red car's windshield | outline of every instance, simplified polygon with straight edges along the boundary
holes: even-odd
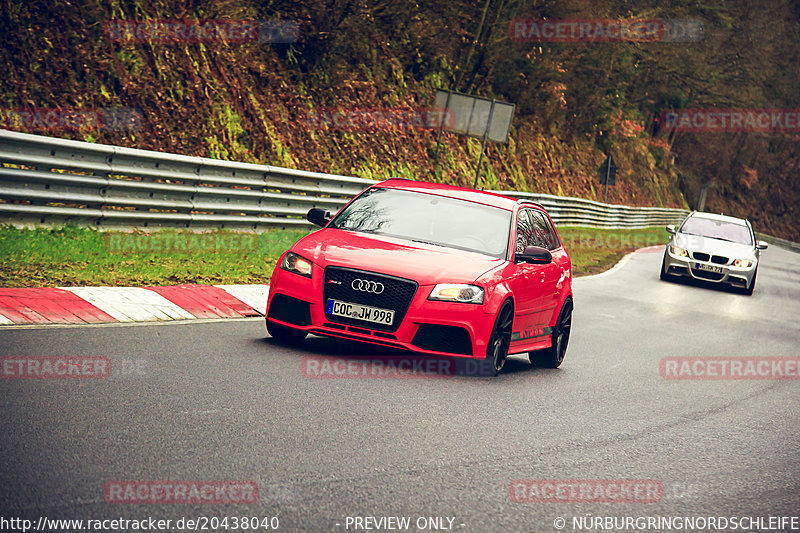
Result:
[[[500,258],[506,258],[512,212],[508,210],[467,201],[430,194],[396,189],[373,188],[366,191],[352,202],[334,218],[329,227],[353,231],[372,233],[480,253]]]

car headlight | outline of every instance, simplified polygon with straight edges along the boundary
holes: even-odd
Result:
[[[684,257],[688,257],[688,252],[685,250],[676,246],[672,245],[669,246],[670,252],[671,254]]]
[[[478,304],[482,304],[484,300],[484,289],[478,286],[466,284],[437,284],[428,298],[429,300],[454,302]]]
[[[288,271],[310,278],[312,277],[312,262],[292,252],[287,252],[281,264],[281,268]]]
[[[747,268],[751,267],[754,263],[754,261],[749,259],[736,259],[733,263],[734,266],[739,267]]]

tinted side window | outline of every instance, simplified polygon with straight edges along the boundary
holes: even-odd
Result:
[[[551,221],[548,216],[542,213],[541,215],[545,222],[547,226],[550,236],[550,240],[552,244],[552,248],[549,250],[554,250],[561,246],[557,233]]]
[[[531,221],[534,237],[534,241],[533,245],[542,247],[551,250],[556,249],[559,245],[555,232],[546,216],[541,212],[534,210],[530,210],[529,217]]]
[[[528,214],[528,210],[523,209],[518,212],[517,223],[517,232],[515,250],[518,254],[524,252],[525,248],[530,245],[533,238],[533,229]]]

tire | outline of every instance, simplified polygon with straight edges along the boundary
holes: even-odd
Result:
[[[665,250],[664,258],[662,261],[662,265],[660,273],[660,279],[663,281],[671,281],[673,278],[673,276],[667,273],[666,270],[666,252]]]
[[[562,363],[564,359],[570,335],[573,306],[572,298],[567,298],[562,307],[552,333],[552,345],[551,347],[533,352],[529,352],[528,356],[531,364],[547,368],[558,368]]]
[[[496,376],[501,372],[506,362],[510,346],[514,314],[514,309],[512,301],[507,301],[501,308],[497,315],[493,329],[487,347],[486,359],[482,362],[481,369],[481,374],[488,376]]]
[[[307,332],[290,328],[272,323],[268,319],[266,322],[266,328],[271,337],[278,343],[290,345],[296,345],[303,341],[307,335]]]
[[[743,293],[746,295],[750,296],[753,294],[756,283],[757,273],[757,266],[754,272],[752,280],[750,284],[750,286],[745,289],[743,289]]]

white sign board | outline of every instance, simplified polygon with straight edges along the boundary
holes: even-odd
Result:
[[[440,120],[434,127],[445,129],[456,133],[465,134],[477,137],[485,137],[489,140],[501,143],[507,142],[508,134],[513,117],[515,105],[508,103],[441,90],[436,93],[434,108],[438,110],[447,110],[447,113],[439,113]]]

